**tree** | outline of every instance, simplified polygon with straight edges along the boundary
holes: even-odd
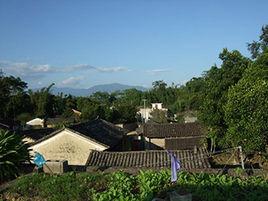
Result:
[[[120,102],[132,105],[136,107],[138,107],[141,103],[142,95],[142,91],[140,91],[136,89],[127,89],[123,91],[121,95],[120,100],[116,101],[119,102]]]
[[[163,111],[158,109],[154,109],[150,114],[151,116],[150,120],[154,121],[152,122],[161,123],[168,123],[167,116],[167,115],[166,111]]]
[[[205,81],[203,77],[197,77],[199,78],[194,77],[189,81],[186,84],[174,89],[174,95],[176,98],[176,100],[172,102],[171,106],[168,108],[174,113],[181,112],[189,110],[199,110],[199,109],[203,102],[203,96],[205,89]]]
[[[149,102],[160,102],[167,107],[171,106],[176,100],[177,98],[177,89],[174,85],[167,87],[167,84],[162,80],[158,81],[155,81],[152,83],[153,89],[147,92],[145,92],[145,97],[142,98],[146,98]]]
[[[159,81],[155,81],[152,83],[153,89],[157,89],[164,90],[166,88],[167,84],[162,80],[157,80]]]
[[[0,181],[2,181],[13,178],[18,175],[18,167],[20,163],[25,161],[29,161],[28,145],[26,145],[23,141],[21,136],[17,134],[6,131],[0,129]]]
[[[241,55],[240,51],[228,51],[227,49],[223,49],[222,53],[220,53],[219,57],[222,61],[221,67],[213,66],[210,70],[205,73],[204,78],[205,85],[204,98],[202,105],[200,108],[200,118],[204,124],[210,129],[209,136],[217,140],[219,146],[224,144],[224,135],[227,128],[224,117],[224,112],[223,107],[227,100],[227,93],[229,88],[237,83],[241,79],[244,72],[247,68],[250,63],[249,59]]]
[[[51,89],[54,85],[54,83],[53,83],[47,87],[45,87],[35,92],[29,91],[30,96],[32,104],[34,107],[34,114],[38,117],[44,118],[53,117],[55,114],[55,105],[54,96],[50,91]]]
[[[253,59],[255,59],[260,55],[266,51],[267,51],[268,47],[268,25],[264,25],[261,30],[262,32],[259,38],[259,41],[253,41],[252,43],[248,43],[248,50],[249,50],[251,54]]]
[[[127,123],[136,122],[136,117],[137,111],[136,107],[132,105],[129,103],[122,103],[115,105],[115,110],[117,110],[118,114],[118,119],[114,121],[116,121],[118,123]]]
[[[242,79],[234,86],[228,91],[228,100],[224,108],[225,114],[225,119],[228,129],[225,138],[225,142],[234,146],[242,146],[247,151],[263,151],[267,142],[268,136],[268,112],[267,114],[268,108],[268,53],[260,55],[251,67],[247,69]]]
[[[26,111],[31,109],[32,108],[28,108],[30,103],[29,101],[30,101],[28,96],[25,91],[27,87],[27,83],[23,82],[20,78],[16,78],[12,76],[7,77],[6,75],[5,77],[2,71],[0,73],[0,110],[1,118],[11,120],[16,118],[16,116],[22,112],[26,112]]]
[[[90,96],[90,98],[91,100],[99,103],[100,104],[109,105],[110,103],[110,94],[107,92],[96,92]]]
[[[64,95],[66,96],[62,99],[63,98],[58,98],[60,99],[56,102],[58,103],[62,102],[63,106],[63,111],[62,115],[66,118],[71,117],[75,117],[78,121],[79,119],[78,117],[74,115],[74,113],[72,109],[77,109],[77,99],[74,97],[70,95]]]

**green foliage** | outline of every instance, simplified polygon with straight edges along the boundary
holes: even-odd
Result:
[[[167,88],[167,84],[162,80],[158,81],[156,81],[152,83],[153,87],[152,89],[146,92],[144,92],[144,98],[148,100],[148,103],[153,103],[160,102],[164,104],[167,107],[171,106],[176,100],[177,98],[177,87],[173,85],[168,87]]]
[[[119,123],[124,123],[135,122],[136,120],[136,115],[137,111],[136,107],[128,103],[120,103],[116,105],[115,104],[115,108],[118,112],[118,119],[116,120],[115,121]]]
[[[158,109],[154,109],[150,114],[151,116],[150,120],[154,121],[152,122],[161,123],[168,123],[167,117],[167,113],[168,112],[164,111]]]
[[[259,56],[264,53],[264,52],[268,50],[268,25],[264,25],[261,30],[261,34],[259,38],[259,41],[253,41],[252,43],[248,43],[248,50],[249,50],[251,54],[253,59],[257,58]]]
[[[226,49],[225,48],[219,57],[222,61],[221,67],[219,68],[215,66],[210,69],[204,76],[205,80],[205,89],[204,98],[200,113],[200,117],[204,124],[209,127],[210,131],[215,135],[218,141],[218,145],[224,145],[224,135],[226,131],[226,123],[224,117],[224,110],[223,108],[227,100],[228,89],[237,83],[241,79],[243,74],[245,70],[248,66],[250,62],[247,58],[243,57],[238,51],[233,51],[231,52]]]
[[[112,173],[109,177],[109,185],[108,185],[106,190],[101,192],[96,192],[93,197],[93,200],[100,201],[112,200],[123,201],[130,201],[139,200],[135,198],[135,181],[133,176],[125,173],[123,172],[115,172],[117,173]]]
[[[113,99],[111,97],[109,93],[105,92],[95,92],[94,94],[90,96],[90,99],[95,102],[97,102],[101,104],[107,104],[107,105],[112,103]]]
[[[51,88],[55,85],[54,84],[53,82],[50,86],[46,87],[43,88],[35,92],[29,91],[30,96],[32,104],[34,107],[34,113],[37,117],[44,118],[52,117],[55,115],[54,106],[55,101],[54,100],[54,94],[53,96],[50,92]]]
[[[268,58],[265,54],[267,61],[262,58],[262,63],[258,60],[246,71],[244,77],[233,87],[229,90],[228,95],[228,100],[225,106],[225,117],[228,128],[226,136],[226,143],[229,143],[235,146],[241,145],[246,151],[264,151],[265,147],[267,143],[268,135],[267,136],[268,127],[267,123],[268,119],[268,99],[267,101],[268,93],[268,73],[267,69]]]
[[[93,101],[88,98],[79,97],[77,100],[77,106],[78,110],[82,112],[81,118],[87,120],[92,120],[98,117],[98,116],[102,118],[104,115],[104,111],[102,106],[97,103]]]
[[[0,181],[10,179],[18,175],[18,167],[20,163],[29,160],[28,146],[22,141],[22,137],[17,134],[9,132],[10,131],[4,131],[0,129]]]
[[[88,97],[74,97],[61,94],[53,95],[51,91],[54,84],[35,91],[29,90],[27,94],[26,90],[27,84],[18,78],[10,77],[5,77],[1,72],[0,79],[0,92],[4,95],[0,97],[0,112],[2,112],[5,119],[16,119],[21,120],[23,124],[29,119],[36,117],[44,118],[46,119],[60,116],[65,118],[74,117],[73,115],[72,109],[76,109],[82,112],[81,119],[87,120],[91,120],[99,117],[115,123],[119,123],[136,122],[138,108],[142,103],[142,99],[147,99],[147,103],[156,102],[161,102],[173,113],[199,107],[201,102],[200,91],[202,87],[202,79],[200,78],[193,79],[184,86],[178,87],[173,84],[169,86],[162,80],[153,82],[153,88],[147,91],[143,92],[136,89],[129,89],[119,92],[111,93],[111,94],[104,92],[97,92]],[[75,121],[81,121],[78,116]]]
[[[57,175],[35,174],[18,178],[14,184],[7,191],[18,194],[26,199],[38,197],[41,199],[54,200],[74,200],[78,201],[83,200],[104,201],[108,200],[123,201],[150,201],[155,197],[166,197],[168,191],[176,190],[179,192],[187,192],[193,194],[193,200],[212,201],[221,201],[230,200],[228,201],[244,200],[249,201],[268,200],[268,195],[267,191],[268,185],[268,181],[261,177],[250,177],[247,179],[241,179],[238,177],[233,177],[226,175],[219,174],[195,173],[188,173],[183,171],[179,172],[177,184],[173,185],[170,182],[170,171],[162,170],[160,171],[142,171],[136,176],[121,172],[117,172],[109,174],[83,173],[76,174],[74,173],[69,173],[61,175]]]
[[[23,82],[20,78],[16,78],[12,76],[6,77],[1,71],[0,73],[0,95],[1,93],[0,100],[0,110],[1,118],[6,119],[13,119],[21,112],[25,112],[26,109],[30,109],[27,106],[29,102],[29,99],[27,99],[27,96],[24,90],[27,88],[27,83]]]
[[[170,185],[168,181],[170,180],[170,174],[166,171],[155,172],[153,171],[140,171],[139,175],[137,177],[139,187],[140,191],[140,200],[148,201],[153,199],[154,195],[161,191],[163,191],[167,189]]]
[[[26,197],[33,197],[37,196],[43,198],[54,201],[62,200],[88,200],[88,198],[92,196],[92,194],[95,190],[100,191],[101,189],[106,187],[106,183],[107,181],[105,177],[103,179],[102,175],[86,174],[81,173],[77,175],[73,172],[65,174],[58,175],[34,174],[30,176],[26,176],[18,178],[15,184],[11,187],[10,191],[15,192]]]

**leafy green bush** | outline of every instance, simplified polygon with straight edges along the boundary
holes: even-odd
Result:
[[[0,129],[0,182],[14,177],[18,175],[18,166],[20,163],[25,161],[29,159],[28,146],[22,141],[22,137],[20,135],[6,131]]]
[[[106,190],[102,192],[98,192],[93,196],[93,200],[100,201],[112,200],[125,201],[132,201],[136,200],[135,195],[135,180],[134,176],[128,174],[123,172],[115,172],[117,173],[112,173],[109,177],[109,185],[107,185],[107,189]]]
[[[18,194],[30,199],[34,200],[35,197],[40,197],[41,199],[63,201],[67,200],[82,201],[86,200],[101,201],[148,201],[153,199],[153,197],[166,197],[168,192],[175,190],[180,193],[187,192],[193,194],[193,200],[212,201],[234,201],[238,200],[253,201],[258,201],[268,200],[268,181],[261,177],[250,177],[247,179],[241,179],[238,177],[233,177],[226,175],[222,175],[202,173],[189,173],[182,171],[178,174],[178,182],[174,185],[170,183],[170,171],[142,171],[136,176],[121,172],[117,172],[109,174],[83,173],[70,173],[58,175],[34,174],[30,176],[25,176],[17,179],[16,183],[12,185],[8,192]]]
[[[170,176],[170,174],[166,171],[154,172],[156,171],[141,171],[139,175],[137,176],[140,192],[140,199],[143,200],[152,200],[155,193],[162,191],[169,186]]]

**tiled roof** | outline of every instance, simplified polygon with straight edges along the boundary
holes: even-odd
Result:
[[[169,150],[187,150],[194,149],[196,147],[200,147],[204,145],[204,142],[205,138],[201,136],[194,136],[192,137],[186,137],[170,138],[166,138],[165,141],[165,148]]]
[[[184,123],[164,124],[144,124],[139,130],[140,134],[142,134],[146,137],[155,138],[159,138],[178,137],[197,136],[201,136],[203,135],[203,131],[202,127],[199,123],[193,122],[195,123]]]
[[[119,127],[118,127],[111,123],[101,119],[97,119],[92,121],[78,124],[68,127],[69,128],[73,130],[91,138],[97,141],[110,147],[112,147],[116,145],[121,140],[123,136],[126,132],[125,130]]]
[[[89,156],[87,163],[88,166],[101,167],[109,168],[110,167],[133,168],[159,168],[170,167],[170,158],[165,150],[155,150],[151,151],[143,151],[121,152],[106,152],[92,151]],[[172,151],[176,156],[180,160],[182,169],[196,169],[211,168],[208,159],[208,152],[204,149],[197,149],[196,153],[192,150],[176,150]]]
[[[108,149],[118,144],[121,140],[125,132],[124,129],[119,128],[114,125],[113,124],[101,119],[95,119],[95,120],[77,124],[67,127],[65,128],[68,130],[89,139],[101,144],[105,145]],[[65,129],[60,129],[40,139],[33,143],[34,144],[35,144],[39,143],[49,138],[54,136],[60,132]]]
[[[73,123],[75,122],[75,118],[71,117],[67,118],[57,117],[53,118],[49,118],[46,120],[46,124],[49,125],[55,125],[63,123]]]
[[[44,128],[40,129],[31,129],[22,131],[21,130],[19,134],[26,137],[33,139],[35,141],[36,141],[43,138],[44,137],[54,132],[57,129],[49,128]]]

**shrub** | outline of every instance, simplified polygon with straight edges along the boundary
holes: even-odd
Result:
[[[176,184],[170,184],[170,171],[142,171],[136,176],[121,172],[117,172],[109,174],[83,173],[69,173],[61,175],[57,175],[35,174],[18,178],[17,180],[6,193],[13,193],[16,195],[20,195],[27,200],[35,200],[35,198],[45,199],[49,201],[53,200],[62,201],[68,200],[81,201],[87,200],[100,201],[150,201],[155,197],[165,198],[168,192],[175,190],[181,193],[191,193],[193,196],[193,200],[212,201],[234,201],[238,200],[253,201],[257,201],[268,200],[268,181],[261,177],[251,177],[247,179],[243,179],[222,174],[192,173],[181,171],[178,175],[178,180]]]
[[[29,156],[28,147],[23,141],[21,136],[11,132],[2,130],[0,128],[0,181],[2,181],[13,178],[18,175],[18,167],[20,163],[29,160]]]

